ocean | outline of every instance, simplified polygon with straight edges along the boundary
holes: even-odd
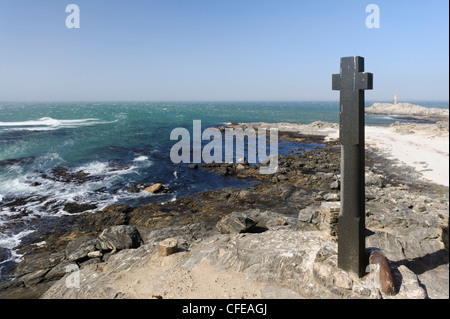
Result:
[[[137,206],[155,202],[165,202],[198,192],[230,186],[241,187],[252,183],[188,168],[184,165],[173,164],[169,158],[170,149],[177,141],[170,141],[170,132],[175,128],[182,127],[192,131],[193,120],[202,120],[202,128],[217,127],[229,122],[280,122],[309,123],[316,121],[339,122],[339,102],[144,102],[56,103],[0,103],[0,281],[7,279],[1,272],[20,260],[21,255],[15,250],[27,236],[38,231],[45,223],[35,221],[70,214],[63,209],[68,203],[95,204],[96,208],[90,211],[96,211],[113,204],[125,204]],[[126,190],[133,185],[155,183],[160,182],[171,189],[170,194],[131,193]],[[401,119],[395,117],[367,115],[366,125],[388,125]],[[448,102],[415,102],[426,107],[448,108]],[[89,174],[70,179],[63,178],[78,172]],[[317,146],[302,145],[305,148]]]

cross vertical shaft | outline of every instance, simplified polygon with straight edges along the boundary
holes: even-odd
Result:
[[[372,89],[372,81],[373,77],[371,73],[364,72],[364,57],[341,57],[340,74],[332,74],[332,90],[340,90],[340,128],[341,158],[341,209],[338,220],[338,265],[341,269],[359,276],[363,276],[367,262],[367,258],[365,250],[365,163],[364,136],[364,90]]]

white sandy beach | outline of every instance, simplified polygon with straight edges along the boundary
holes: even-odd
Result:
[[[449,131],[444,129],[438,129],[435,125],[425,124],[402,124],[388,127],[366,126],[365,131],[365,138],[366,148],[376,148],[389,158],[395,158],[407,165],[413,167],[422,174],[424,180],[447,186],[449,186]],[[338,136],[337,130],[327,136],[332,139]]]

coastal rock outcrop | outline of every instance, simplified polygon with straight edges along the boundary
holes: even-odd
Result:
[[[337,228],[340,205],[339,201],[340,147],[337,141],[324,142],[314,138],[318,148],[280,156],[279,172],[275,175],[260,175],[256,165],[245,165],[245,169],[236,169],[239,164],[203,164],[200,168],[219,173],[225,171],[234,178],[243,178],[259,182],[251,187],[230,187],[204,192],[195,196],[182,197],[170,202],[149,204],[135,208],[127,206],[111,206],[99,212],[68,216],[78,222],[82,231],[66,236],[72,240],[62,255],[57,253],[26,256],[17,273],[19,284],[34,288],[35,282],[55,284],[44,294],[44,298],[151,298],[156,295],[165,298],[274,298],[273,291],[298,298],[448,298],[448,188],[417,181],[415,171],[383,157],[371,149],[366,152],[366,235],[368,248],[381,249],[386,256],[392,275],[395,291],[393,296],[384,295],[377,283],[376,274],[369,271],[363,279],[355,278],[337,268]],[[97,243],[103,230],[119,225],[134,226],[142,240],[133,241],[134,231],[130,228],[114,237],[112,229],[105,231],[104,247]],[[79,267],[80,289],[66,288],[67,267]],[[169,238],[177,243],[176,253],[160,256],[158,245]],[[289,143],[303,143],[307,137],[291,132],[281,136]],[[217,226],[231,224],[233,230],[223,234]],[[50,258],[56,260],[49,264],[32,260],[44,260]],[[322,130],[328,126],[317,123],[317,129]],[[124,234],[127,240],[119,239]],[[86,238],[74,239],[82,235]],[[270,182],[276,176],[276,182]]]
[[[259,233],[218,234],[192,242],[188,251],[181,251],[169,256],[160,256],[156,245],[150,243],[133,250],[125,250],[114,255],[105,263],[87,266],[80,270],[80,289],[69,289],[65,284],[65,278],[61,279],[44,294],[43,298],[113,298],[119,296],[123,298],[151,298],[154,294],[166,298],[221,298],[277,298],[278,296],[263,293],[283,288],[298,298],[304,296],[320,298],[425,298],[426,294],[416,275],[406,267],[392,265],[396,292],[394,296],[384,295],[377,283],[377,279],[374,273],[368,271],[367,275],[361,279],[352,277],[337,268],[337,243],[318,231],[299,231],[285,226]],[[266,212],[245,211],[247,215],[257,214],[264,215],[269,219],[278,218],[278,213]],[[131,290],[126,283],[131,281],[136,283]],[[164,263],[160,258],[169,258]]]
[[[90,235],[80,237],[75,239],[68,244],[64,251],[53,253],[45,252],[26,255],[24,259],[17,266],[14,271],[15,280],[0,284],[0,291],[10,288],[14,288],[5,295],[13,298],[18,297],[34,298],[38,297],[52,285],[57,280],[70,273],[73,269],[77,270],[92,264],[96,264],[105,261],[118,251],[122,250],[135,249],[142,245],[143,241],[138,231],[135,227],[127,225],[120,225],[105,229],[98,237]]]
[[[373,105],[365,109],[365,114],[372,114],[395,115],[400,115],[412,117],[442,118],[449,118],[449,109],[431,108],[427,108],[422,106],[416,105],[409,103],[399,103],[395,104],[387,103],[374,103]]]

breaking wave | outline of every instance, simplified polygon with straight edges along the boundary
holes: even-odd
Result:
[[[100,119],[94,118],[80,119],[64,120],[54,119],[50,117],[44,117],[37,120],[31,120],[15,122],[0,122],[0,127],[7,127],[2,130],[9,131],[20,131],[24,130],[33,131],[40,131],[55,130],[61,128],[74,128],[82,126],[88,126],[102,124],[108,124],[117,122],[119,120],[111,121],[101,121]]]

